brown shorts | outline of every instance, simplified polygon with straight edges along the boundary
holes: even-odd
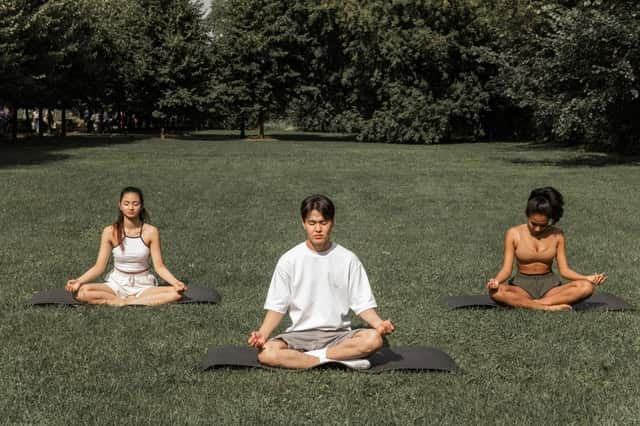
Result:
[[[310,330],[285,332],[270,339],[271,340],[282,340],[289,346],[287,348],[302,351],[308,351],[320,349],[327,347],[334,346],[356,334],[359,330],[322,330],[312,329]]]
[[[511,285],[515,285],[525,290],[534,299],[539,299],[545,295],[552,288],[562,285],[560,278],[552,272],[549,272],[545,274],[537,275],[526,275],[519,272],[507,282]]]

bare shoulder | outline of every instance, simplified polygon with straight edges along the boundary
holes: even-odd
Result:
[[[563,233],[562,229],[552,226],[550,231],[550,235],[559,241],[565,239],[564,233]]]
[[[510,228],[506,231],[505,238],[509,240],[516,241],[518,240],[519,234],[522,227],[527,225],[517,225]]]
[[[107,237],[112,240],[115,235],[115,228],[113,224],[112,224],[105,227],[102,232],[102,236],[103,238]]]
[[[149,224],[145,223],[143,227],[143,232],[150,232],[159,233],[159,231],[157,227],[151,224]]]
[[[142,234],[143,240],[147,242],[147,243],[151,243],[159,238],[159,232],[158,228],[153,225],[149,224],[144,224]]]
[[[102,232],[101,239],[103,241],[107,241],[113,245],[115,245],[116,239],[117,241],[117,237],[115,234],[115,229],[113,225],[113,224],[105,227]]]

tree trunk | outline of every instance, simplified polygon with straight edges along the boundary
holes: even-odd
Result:
[[[41,139],[43,136],[43,108],[39,106],[38,110],[37,129],[38,135]]]
[[[11,141],[17,141],[17,137],[18,117],[18,108],[14,107],[11,107],[10,112],[11,119],[10,117],[11,126],[10,135]]]
[[[49,108],[47,108],[47,120],[48,132],[51,136],[53,133],[53,126],[55,121],[54,112]]]
[[[258,115],[259,131],[259,137],[260,139],[264,139],[265,136],[264,131],[264,114],[263,110],[260,110]]]
[[[85,125],[87,134],[88,133],[92,133],[93,131],[93,121],[92,117],[93,115],[93,111],[90,109],[88,109],[87,114],[86,123]]]
[[[104,133],[104,111],[100,111],[102,112],[99,112],[99,128],[98,132],[100,133]]]
[[[66,135],[66,109],[63,107],[61,110],[61,123],[60,136],[65,137]]]

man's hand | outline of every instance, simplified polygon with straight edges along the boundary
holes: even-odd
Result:
[[[266,342],[266,340],[259,331],[252,331],[250,334],[248,341],[249,346],[259,349],[263,348]]]
[[[384,320],[375,328],[378,333],[383,336],[389,334],[393,332],[395,328],[390,320]]]

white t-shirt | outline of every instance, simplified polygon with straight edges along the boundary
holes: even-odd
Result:
[[[279,260],[273,275],[264,307],[265,309],[283,313],[289,312],[292,324],[286,331],[297,331],[313,329],[329,330],[350,329],[349,308],[357,314],[368,309],[377,307],[364,267],[354,253],[335,243],[325,252],[314,252],[303,242],[285,253]]]

